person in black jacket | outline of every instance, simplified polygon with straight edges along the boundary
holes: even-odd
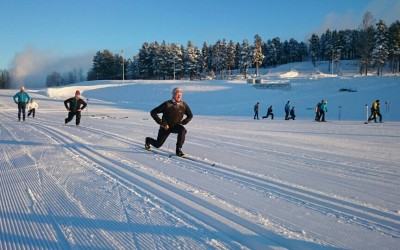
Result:
[[[146,136],[145,143],[145,149],[149,150],[151,145],[157,148],[161,147],[164,143],[168,137],[170,133],[177,133],[176,154],[177,156],[184,157],[184,154],[181,149],[185,141],[185,136],[187,131],[183,125],[185,125],[193,119],[193,115],[189,107],[182,99],[182,88],[174,88],[172,92],[172,99],[164,102],[160,105],[152,110],[150,113],[155,122],[160,125],[158,133],[157,140]],[[157,115],[162,113],[162,119]],[[184,115],[186,116],[184,119]]]
[[[272,120],[273,118],[274,120],[274,116],[272,106],[271,106],[267,109],[267,113],[266,116],[261,117],[264,119],[269,117],[270,115]]]
[[[64,103],[65,106],[68,111],[69,111],[68,116],[65,120],[65,124],[66,124],[72,120],[75,115],[76,117],[76,126],[79,126],[81,117],[81,112],[87,105],[87,104],[84,100],[80,98],[80,92],[78,89],[75,93],[75,96],[65,100]]]

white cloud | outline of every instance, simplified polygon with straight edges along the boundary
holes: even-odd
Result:
[[[21,86],[25,86],[31,88],[39,88],[45,86],[46,77],[55,71],[59,72],[61,74],[71,71],[75,68],[80,69],[87,70],[91,67],[92,59],[95,53],[78,55],[69,57],[61,56],[52,51],[46,51],[31,47],[27,47],[24,51],[17,53],[14,57],[10,70],[12,78],[11,88],[17,88]]]

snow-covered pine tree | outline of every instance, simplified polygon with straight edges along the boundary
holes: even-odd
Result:
[[[227,67],[229,76],[231,75],[231,71],[234,67],[235,69],[236,61],[236,48],[234,43],[231,39],[227,47]]]
[[[375,31],[373,26],[372,25],[373,17],[371,13],[370,12],[366,12],[363,19],[361,29],[359,33],[359,37],[357,46],[358,50],[357,49],[360,60],[360,73],[361,75],[364,69],[365,71],[365,75],[369,74],[368,73],[368,70],[371,63],[372,57],[372,53],[374,46],[375,42],[374,41],[374,35]]]
[[[206,42],[204,42],[201,49],[198,62],[199,64],[199,69],[200,79],[202,79],[202,77],[206,75],[209,70],[209,52],[209,48]]]
[[[389,44],[390,44],[389,48],[389,52],[390,52],[389,56],[391,59],[391,69],[393,74],[398,73],[400,72],[400,21],[397,20],[389,26],[388,32],[389,34]]]
[[[309,41],[310,42],[309,49],[311,56],[312,62],[315,68],[316,65],[316,62],[319,58],[320,49],[319,38],[317,34],[313,33],[310,38]]]
[[[256,76],[258,76],[259,67],[262,63],[263,62],[264,56],[262,49],[263,43],[261,38],[257,33],[254,38],[254,43],[252,55],[252,63],[256,66],[255,71]]]
[[[149,79],[153,76],[152,61],[150,50],[150,46],[148,43],[144,43],[139,51],[137,58],[139,75],[139,78],[145,79]]]
[[[247,39],[244,39],[242,44],[241,46],[239,58],[238,57],[239,63],[239,67],[241,68],[244,75],[245,79],[247,79],[248,69],[251,65],[252,61],[252,49]]]
[[[388,41],[388,32],[387,27],[384,21],[383,20],[379,20],[379,21],[376,25],[376,31],[374,41],[375,39],[375,43],[372,55],[373,64],[377,66],[377,75],[382,75],[383,71],[383,65],[385,64],[389,54]]]
[[[197,49],[192,42],[193,41],[189,41],[186,49],[184,55],[184,69],[185,73],[189,75],[191,81],[198,73],[197,71],[198,59],[198,54]]]

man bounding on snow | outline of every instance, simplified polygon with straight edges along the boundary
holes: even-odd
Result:
[[[80,92],[78,89],[75,93],[75,96],[68,99],[64,101],[65,108],[69,111],[68,116],[65,120],[65,124],[66,124],[72,120],[75,115],[76,117],[76,126],[79,126],[81,117],[81,112],[87,105],[87,104],[84,100],[80,98]]]
[[[170,133],[177,133],[176,154],[177,156],[184,157],[184,154],[181,149],[184,142],[187,131],[183,125],[185,125],[193,119],[193,115],[189,107],[182,99],[182,88],[174,88],[172,92],[172,100],[165,101],[160,105],[152,110],[150,113],[152,117],[160,127],[158,133],[157,140],[146,136],[145,143],[145,149],[149,150],[151,145],[157,148],[161,147],[164,143],[168,137]],[[158,117],[161,112],[162,114],[162,118]],[[186,116],[184,120],[184,115]]]

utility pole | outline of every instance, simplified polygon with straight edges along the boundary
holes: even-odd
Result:
[[[120,51],[122,52],[122,75],[123,85],[124,83],[124,53],[123,55],[124,51],[125,50]]]

